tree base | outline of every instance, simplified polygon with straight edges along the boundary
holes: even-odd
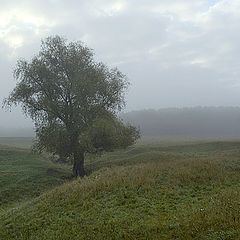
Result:
[[[72,171],[75,178],[76,177],[84,177],[86,174],[84,168],[84,155],[82,154],[78,154],[77,156],[75,155],[76,158],[74,159],[74,163]]]

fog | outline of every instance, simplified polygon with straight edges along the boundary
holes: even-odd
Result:
[[[187,138],[192,139],[240,139],[240,107],[196,107],[194,108],[170,108],[155,110],[151,109],[147,110],[132,111],[124,114],[121,116],[124,121],[132,124],[140,128],[142,136],[149,137],[159,137],[163,139],[172,139],[176,138],[181,139]]]
[[[151,109],[132,111],[120,114],[120,118],[126,123],[129,123],[139,128],[141,132],[141,137],[156,137],[164,139],[240,139],[240,107],[193,107],[189,108],[165,108],[157,110]],[[2,127],[0,130],[0,137],[34,137],[34,129],[29,121],[29,124],[21,127]]]
[[[94,50],[96,60],[102,61],[111,67],[118,67],[120,71],[126,74],[131,84],[126,96],[126,107],[125,112],[144,109],[177,108],[201,106],[240,106],[240,72],[239,63],[240,47],[239,43],[240,37],[240,0],[203,0],[195,1],[183,0],[163,1],[152,0],[132,1],[119,0],[109,1],[103,0],[85,1],[62,1],[44,0],[40,2],[25,0],[20,2],[15,0],[9,1],[1,1],[0,18],[0,103],[17,84],[13,78],[12,73],[18,59],[22,58],[30,59],[39,51],[41,40],[48,36],[57,34],[65,37],[70,41],[81,40]],[[31,131],[25,130],[33,127],[31,120],[25,117],[18,106],[10,112],[0,109],[0,135],[31,135]]]

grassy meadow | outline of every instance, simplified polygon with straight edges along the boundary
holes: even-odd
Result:
[[[30,150],[17,148],[13,148],[4,146],[0,146],[0,212],[8,206],[13,206],[21,202],[32,198],[38,196],[45,191],[63,183],[70,179],[71,173],[69,169],[65,167],[59,166],[41,157],[32,154]]]
[[[33,142],[33,138],[29,137],[0,137],[0,146],[19,147],[17,148],[21,148],[28,149],[32,146]]]
[[[16,148],[16,145],[4,144],[0,149],[0,239],[53,239],[175,239],[240,239],[240,141],[161,141],[153,140],[143,140],[134,146],[127,149],[96,156],[87,156],[85,165],[88,175],[82,179],[70,179],[72,167],[54,164],[43,156],[33,155],[29,149]]]

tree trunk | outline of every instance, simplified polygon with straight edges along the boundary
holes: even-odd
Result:
[[[77,151],[75,152],[74,153],[74,160],[73,169],[72,171],[74,176],[76,177],[80,176],[81,177],[85,176],[84,165],[84,153],[82,152]]]

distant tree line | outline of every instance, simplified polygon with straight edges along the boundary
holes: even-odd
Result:
[[[185,137],[208,138],[240,138],[240,107],[194,107],[192,108],[170,108],[155,110],[144,110],[134,111],[126,113],[121,116],[125,122],[129,122],[140,127],[142,136],[163,137]]]

